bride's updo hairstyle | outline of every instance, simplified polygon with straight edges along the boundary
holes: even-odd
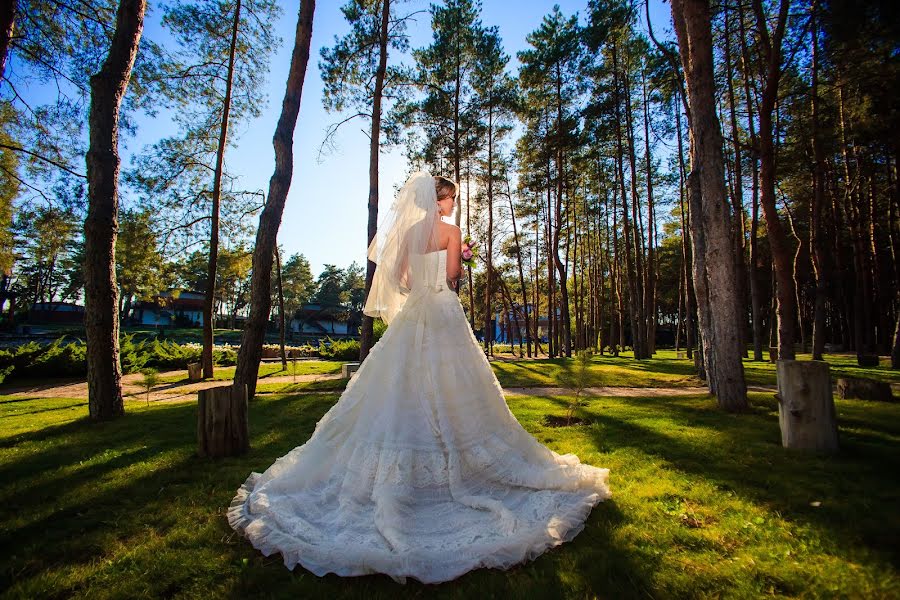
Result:
[[[455,182],[443,176],[434,176],[436,194],[439,198],[443,196],[448,196],[456,197],[458,190]]]

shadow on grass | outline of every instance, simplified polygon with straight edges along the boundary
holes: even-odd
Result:
[[[577,412],[594,420],[593,433],[597,447],[630,447],[665,460],[671,468],[713,483],[719,490],[730,491],[778,513],[785,519],[807,523],[835,537],[839,545],[863,544],[882,554],[895,565],[900,565],[900,520],[893,509],[900,491],[900,457],[897,440],[879,435],[880,420],[851,418],[854,428],[848,428],[849,422],[839,417],[841,453],[833,456],[785,450],[781,446],[777,415],[771,411],[773,400],[753,398],[754,411],[739,415],[725,414],[715,408],[713,399],[681,398],[617,398],[616,401],[639,408],[634,419],[613,417],[592,405]],[[838,412],[853,411],[842,403]],[[817,507],[810,505],[815,501],[822,503]],[[565,406],[561,399],[553,401]]]
[[[99,549],[130,540],[140,546],[149,526],[157,535],[178,523],[179,513],[204,504],[210,513],[221,513],[250,471],[263,469],[310,436],[318,419],[327,411],[335,399],[324,397],[305,397],[302,407],[289,396],[251,403],[251,439],[256,441],[245,456],[213,461],[195,456],[196,405],[174,404],[126,414],[124,418],[96,424],[83,419],[18,435],[3,441],[6,448],[17,447],[15,454],[6,454],[0,468],[3,525],[0,534],[0,589],[8,589],[14,582],[43,577],[43,571],[97,561]],[[63,597],[78,590],[53,590]],[[282,427],[287,416],[292,426]],[[222,531],[231,531],[223,521]]]
[[[449,597],[533,597],[533,585],[542,590],[603,589],[618,597],[646,597],[653,590],[653,573],[661,557],[621,546],[621,537],[613,534],[628,519],[612,499],[597,505],[576,539],[510,570],[478,569],[442,586],[425,585],[411,579],[402,587],[383,574],[345,579],[332,574],[320,579],[300,567],[288,572],[279,555],[265,557],[229,528],[223,512],[249,472],[265,470],[276,459],[307,440],[321,417],[336,402],[333,394],[270,397],[250,404],[252,449],[244,456],[212,461],[195,457],[196,406],[188,403],[135,408],[117,421],[94,423],[84,419],[22,433],[4,441],[5,452],[0,455],[0,496],[3,500],[0,539],[0,589],[66,597],[89,594],[112,584],[125,597],[133,592],[149,596],[196,595],[205,580],[219,588],[205,593],[220,597],[372,597],[392,598],[402,595]],[[210,561],[200,558],[209,553],[215,558]]]

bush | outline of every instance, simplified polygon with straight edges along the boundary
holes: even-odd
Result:
[[[379,341],[384,333],[387,327],[386,323],[380,318],[376,318],[373,322],[373,338],[372,343],[373,345]]]
[[[320,357],[319,349],[309,344],[307,344],[302,346],[292,347],[288,349],[288,358],[297,358]]]
[[[325,340],[320,340],[319,349],[319,356],[324,359],[337,360],[354,361],[359,359],[360,345],[357,340],[332,340],[329,338]]]

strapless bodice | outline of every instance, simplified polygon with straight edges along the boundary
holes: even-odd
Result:
[[[447,249],[442,249],[437,251],[411,256],[413,278],[411,289],[414,291],[428,289],[435,291],[447,288],[446,278],[447,266]],[[415,276],[422,273],[422,277]]]

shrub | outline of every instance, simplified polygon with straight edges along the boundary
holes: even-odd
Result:
[[[380,318],[376,318],[373,322],[373,338],[372,343],[373,345],[379,341],[387,328],[387,324]]]
[[[358,340],[332,340],[329,338],[326,340],[320,340],[319,349],[319,356],[324,359],[337,360],[354,361],[359,359],[360,346]]]

